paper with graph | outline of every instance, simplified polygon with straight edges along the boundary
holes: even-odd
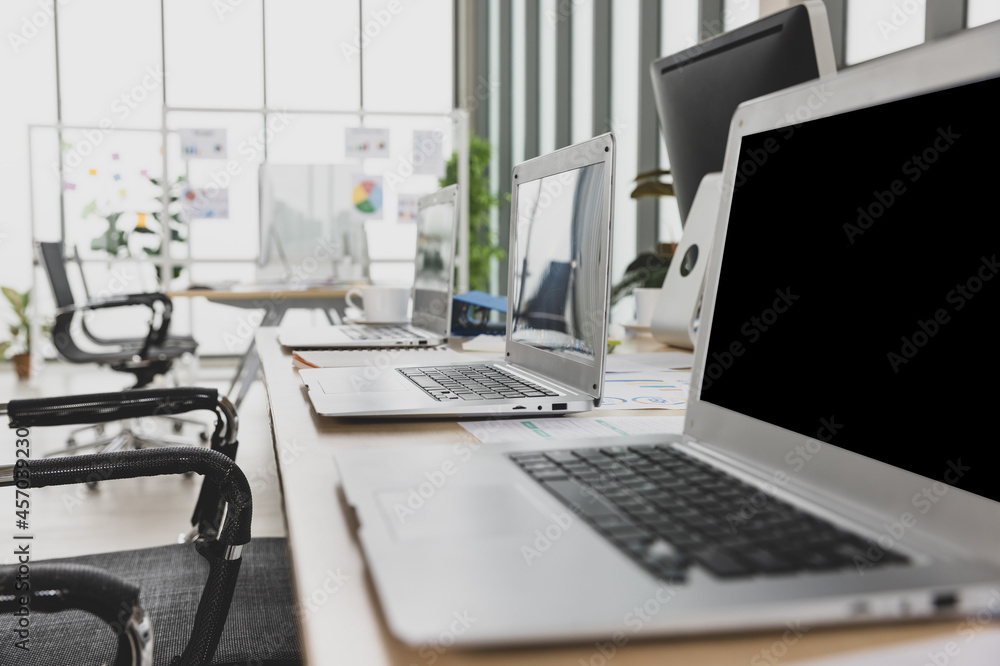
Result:
[[[600,409],[605,410],[640,409],[686,409],[690,385],[690,371],[650,370],[641,372],[622,372],[606,373],[604,388],[604,395]]]

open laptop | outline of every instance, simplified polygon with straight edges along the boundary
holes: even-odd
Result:
[[[414,272],[414,284],[411,290],[412,316],[410,325],[376,324],[348,324],[325,327],[288,328],[280,330],[279,341],[283,346],[297,349],[318,348],[370,348],[408,346],[417,347],[446,344],[450,332],[454,266],[455,242],[458,219],[458,185],[452,185],[418,199],[417,242]]]
[[[610,133],[525,162],[513,168],[508,291],[509,301],[504,361],[444,366],[315,369],[299,371],[316,413],[328,416],[409,416],[553,414],[588,411],[600,405],[603,390],[610,291],[609,285],[615,145]]]
[[[795,637],[821,624],[934,617],[985,618],[1000,609],[1000,491],[994,462],[998,361],[993,320],[1000,298],[999,229],[982,211],[992,210],[1000,140],[995,107],[1000,88],[1000,22],[846,70],[821,84],[806,84],[742,105],[734,116],[723,173],[724,193],[709,270],[684,435],[585,441],[347,449],[335,451],[343,493],[359,519],[358,534],[389,628],[406,643],[436,645],[443,635],[465,646],[586,640],[619,647],[641,637],[775,627]],[[448,632],[457,612],[475,620]]]

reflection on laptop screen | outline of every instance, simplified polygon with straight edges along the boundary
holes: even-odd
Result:
[[[1000,141],[995,102],[1000,96],[1000,79],[992,79],[743,137],[707,356],[701,399],[1000,502],[995,463],[998,359],[996,316],[1000,302],[1000,228],[995,221]]]
[[[519,184],[517,189],[516,244],[510,265],[515,272],[511,340],[592,365],[595,361],[595,349],[603,343],[604,292],[599,288],[600,278],[596,270],[601,234],[600,226],[604,184],[604,163],[591,165]]]
[[[448,333],[448,303],[452,296],[450,275],[453,269],[454,249],[454,202],[447,202],[423,208],[419,213],[417,223],[418,227],[412,321],[413,325],[443,336]]]

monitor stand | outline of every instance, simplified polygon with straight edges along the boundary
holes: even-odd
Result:
[[[718,218],[721,196],[722,174],[717,172],[705,175],[699,186],[687,218],[683,236],[674,254],[666,275],[652,319],[651,327],[653,338],[672,346],[687,349],[693,349],[707,266]]]

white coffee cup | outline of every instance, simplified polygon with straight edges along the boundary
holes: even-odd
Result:
[[[409,287],[395,286],[379,286],[374,285],[350,289],[347,293],[345,299],[348,306],[363,311],[365,321],[380,323],[400,323],[408,321],[408,311],[410,292]],[[359,305],[352,298],[360,296],[363,304]]]
[[[633,291],[635,297],[636,319],[636,325],[642,327],[647,327],[651,325],[651,320],[657,304],[661,290],[660,288],[635,288]]]

